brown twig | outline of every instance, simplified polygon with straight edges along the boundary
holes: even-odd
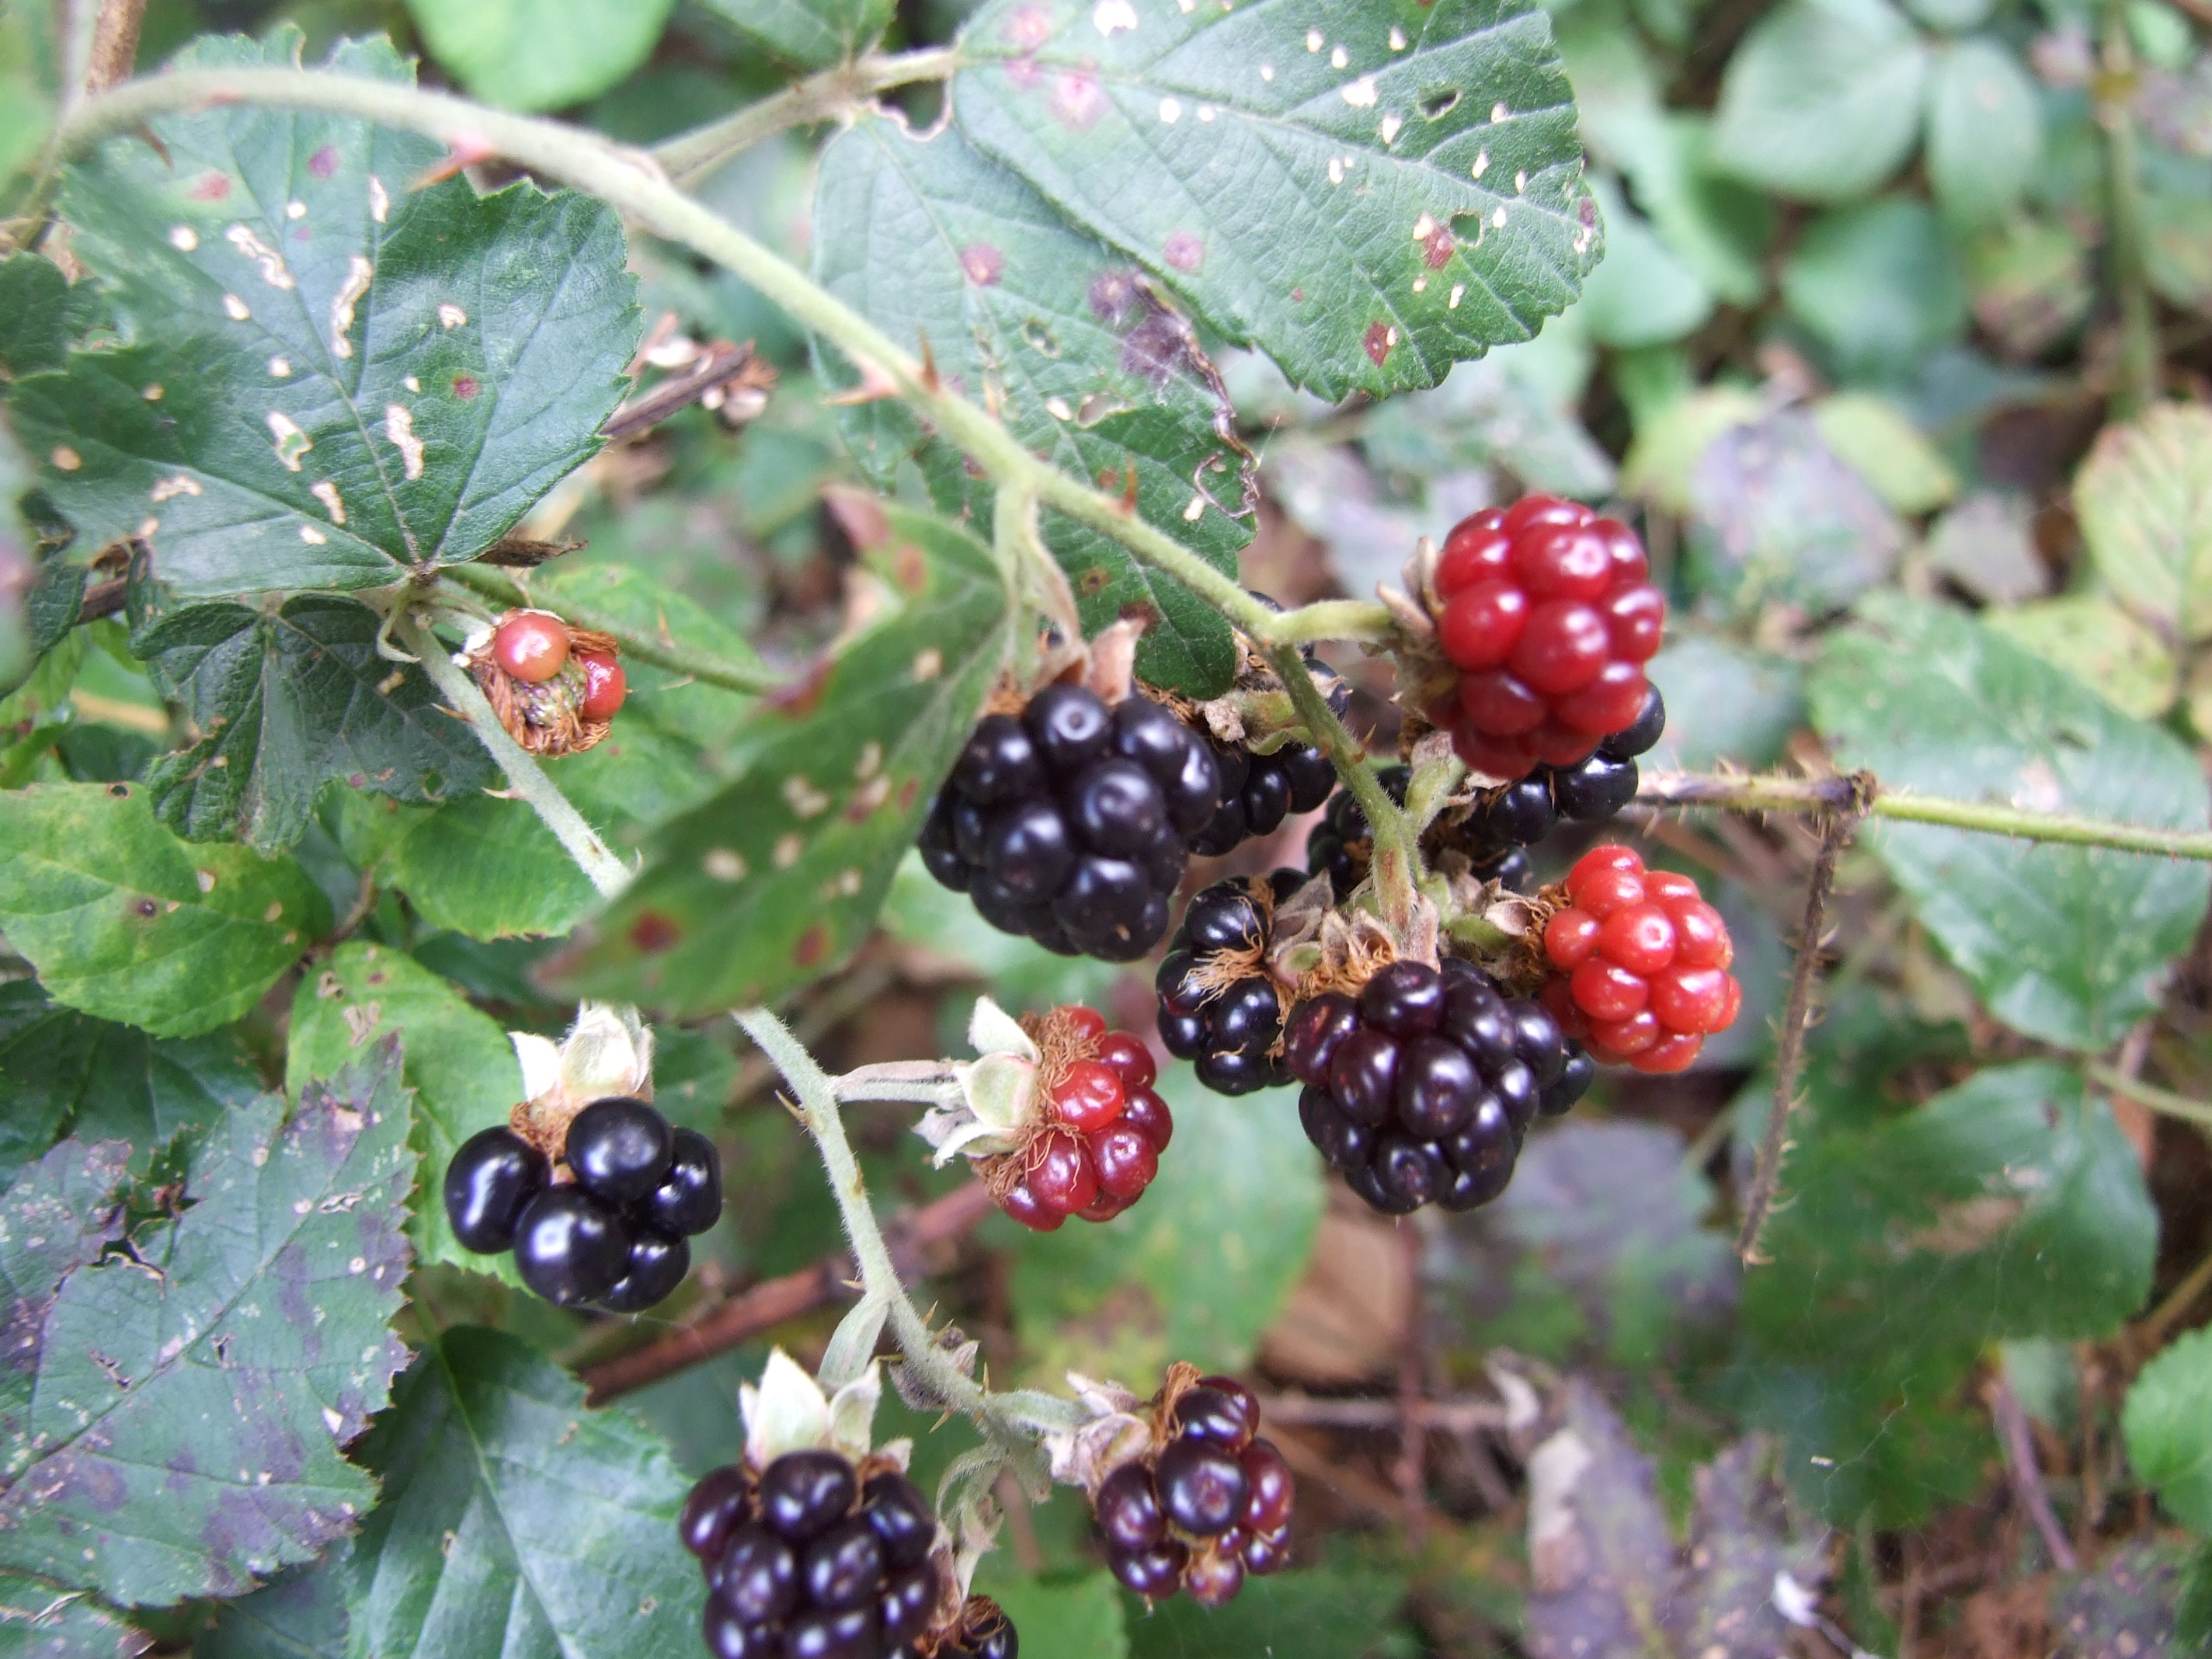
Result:
[[[714,1357],[776,1325],[853,1295],[856,1269],[851,1257],[841,1251],[794,1273],[755,1285],[710,1310],[690,1325],[639,1349],[586,1368],[581,1374],[588,1390],[587,1404],[597,1407]],[[961,1237],[993,1211],[993,1201],[981,1182],[970,1182],[885,1226],[886,1242],[906,1278],[924,1248]]]
[[[2027,1416],[2008,1380],[1999,1372],[1988,1385],[1987,1397],[1998,1427],[2008,1475],[2015,1498],[2030,1518],[2057,1567],[2064,1571],[2076,1571],[2079,1559],[2058,1523],[2045,1486]]]
[[[2138,1358],[2146,1359],[2162,1346],[2169,1332],[2188,1314],[2199,1298],[2212,1286],[2212,1254],[2208,1254],[2152,1311],[2128,1330],[2129,1346]]]
[[[131,77],[135,64],[145,0],[102,0],[94,24],[83,83],[84,94],[97,94]]]
[[[617,408],[602,426],[601,435],[610,443],[622,442],[646,432],[693,404],[704,401],[719,391],[724,394],[709,406],[719,406],[732,398],[750,392],[763,395],[775,385],[775,370],[755,354],[751,341],[740,345],[719,341],[705,347],[693,364]]]
[[[1735,1248],[1746,1267],[1761,1263],[1760,1236],[1773,1207],[1788,1148],[1788,1122],[1796,1106],[1806,1034],[1820,956],[1825,914],[1838,858],[1866,810],[1869,791],[1863,786],[1854,788],[1850,804],[1820,821],[1820,846],[1811,873],[1777,1054],[1775,1093]]]

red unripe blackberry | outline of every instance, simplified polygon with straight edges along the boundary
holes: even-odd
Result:
[[[1734,955],[1724,921],[1686,877],[1667,872],[1647,872],[1632,849],[1609,844],[1594,848],[1576,863],[1561,886],[1565,904],[1547,920],[1541,942],[1552,974],[1541,999],[1571,1034],[1585,1042],[1596,1060],[1656,1073],[1680,1072],[1693,1062],[1706,1036],[1727,1029],[1741,1008],[1741,987],[1727,970]]]
[[[1151,1053],[1133,1034],[1108,1030],[1103,1015],[1088,1007],[1066,1005],[1026,1024],[1043,1055],[1032,1122],[1018,1133],[1014,1149],[982,1158],[981,1167],[1003,1211],[1035,1231],[1054,1231],[1070,1214],[1092,1222],[1110,1219],[1133,1201],[1157,1175],[1158,1158],[1173,1130],[1166,1108],[1149,1087],[1157,1073]]]
[[[1100,1060],[1079,1060],[1072,1063],[1053,1091],[1052,1104],[1059,1119],[1076,1130],[1086,1132],[1103,1127],[1121,1115],[1124,1104],[1124,1089],[1120,1074]]]
[[[568,629],[560,617],[546,612],[526,611],[511,613],[499,623],[492,636],[492,658],[509,677],[526,684],[539,684],[553,678],[568,662],[570,651]]]
[[[585,692],[578,710],[583,720],[596,723],[612,720],[626,700],[626,677],[618,659],[601,653],[580,653],[577,657],[584,673]]]

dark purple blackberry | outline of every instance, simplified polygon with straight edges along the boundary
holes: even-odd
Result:
[[[1391,963],[1375,975],[1358,997],[1327,993],[1293,1008],[1284,1033],[1284,1064],[1301,1084],[1300,1121],[1309,1139],[1365,1202],[1384,1213],[1406,1214],[1431,1201],[1460,1212],[1486,1203],[1505,1190],[1527,1127],[1539,1112],[1564,1113],[1587,1088],[1594,1069],[1588,1057],[1536,1001],[1509,998],[1474,964],[1448,957],[1440,971],[1409,960]]]
[[[1314,830],[1308,842],[1307,866],[1310,875],[1328,874],[1337,900],[1345,901],[1368,875],[1371,856],[1371,833],[1364,814],[1349,790],[1340,788],[1329,798],[1322,823]],[[1412,774],[1408,767],[1391,765],[1376,769],[1376,780],[1393,800],[1402,805]]]
[[[1176,1057],[1191,1060],[1200,1080],[1218,1092],[1237,1096],[1289,1081],[1275,1052],[1281,1030],[1281,1004],[1264,963],[1274,906],[1303,884],[1302,873],[1286,868],[1267,878],[1238,878],[1215,884],[1191,899],[1168,956],[1156,975],[1159,1028],[1164,1046]]]
[[[1080,685],[1054,684],[1037,693],[1021,715],[994,714],[979,722],[925,822],[918,843],[926,867],[944,885],[969,893],[979,914],[1000,931],[1027,936],[1054,952],[1127,962],[1145,956],[1167,931],[1170,900],[1180,883],[1194,835],[1208,824],[1220,804],[1220,783],[1209,743],[1162,705],[1135,695],[1112,708]]]
[[[1156,1455],[1139,1455],[1114,1469],[1100,1484],[1092,1499],[1096,1534],[1115,1578],[1135,1593],[1156,1601],[1182,1589],[1206,1606],[1217,1605],[1235,1593],[1245,1575],[1270,1573],[1287,1562],[1295,1491],[1288,1467],[1271,1442],[1255,1437],[1259,1421],[1258,1404],[1249,1390],[1232,1378],[1209,1376],[1182,1394],[1172,1409],[1173,1436]]]
[[[513,1249],[517,1224],[525,1206],[544,1188],[550,1178],[550,1167],[544,1155],[506,1126],[483,1130],[463,1144],[449,1164],[444,1176],[443,1195],[449,1222],[457,1240],[467,1249],[480,1254],[497,1254]]]

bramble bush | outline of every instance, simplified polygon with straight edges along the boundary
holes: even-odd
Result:
[[[2212,881],[2212,58],[2203,0],[1033,0],[90,1],[0,14],[0,1652],[81,1654],[1050,1657],[2183,1653],[2212,1643],[2212,963],[2201,940]]]

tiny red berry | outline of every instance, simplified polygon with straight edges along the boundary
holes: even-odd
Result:
[[[1553,968],[1571,972],[1589,958],[1596,950],[1598,939],[1604,926],[1596,916],[1570,908],[1555,913],[1546,924],[1544,944],[1547,957]]]
[[[1462,678],[1458,696],[1463,714],[1480,733],[1494,737],[1513,737],[1534,730],[1546,718],[1546,704],[1528,687],[1505,672],[1494,671]]]
[[[1097,1176],[1082,1138],[1065,1128],[1052,1128],[1038,1135],[1030,1144],[1024,1182],[1040,1204],[1067,1215],[1087,1207],[1097,1195]]]
[[[1694,880],[1674,872],[1650,871],[1644,877],[1648,898],[1673,908],[1678,903],[1703,902]]]
[[[580,653],[578,657],[585,676],[585,694],[579,710],[585,721],[596,723],[612,720],[626,699],[626,675],[615,657],[598,653]]]
[[[1434,577],[1437,594],[1448,599],[1479,582],[1503,575],[1510,568],[1513,541],[1499,526],[1478,523],[1486,514],[1478,514],[1455,526],[1444,542]]]
[[[1158,1152],[1143,1132],[1126,1123],[1114,1123],[1089,1137],[1089,1154],[1102,1193],[1123,1200],[1134,1200],[1158,1175]]]
[[[1702,1035],[1671,1032],[1629,1058],[1629,1063],[1637,1070],[1651,1073],[1672,1073],[1686,1069],[1697,1058],[1705,1039]]]
[[[1098,1060],[1079,1060],[1072,1063],[1052,1092],[1052,1101],[1060,1119],[1081,1133],[1103,1127],[1121,1116],[1124,1104],[1124,1085],[1121,1076],[1111,1067]]]
[[[1115,1071],[1121,1079],[1125,1091],[1151,1086],[1157,1079],[1157,1064],[1151,1051],[1141,1040],[1127,1032],[1110,1031],[1098,1041],[1097,1060]]]
[[[1617,911],[1644,902],[1646,896],[1640,876],[1618,870],[1596,872],[1585,881],[1575,896],[1577,908],[1603,921]]]
[[[1733,952],[1725,922],[1717,909],[1699,899],[1685,902],[1675,902],[1667,906],[1677,928],[1677,961],[1685,966],[1723,969],[1732,966]]]
[[[1525,592],[1504,580],[1480,580],[1452,596],[1438,622],[1438,641],[1446,656],[1462,670],[1478,671],[1495,668],[1504,662],[1515,646],[1528,619],[1530,606]]]
[[[1607,660],[1611,647],[1605,621],[1593,607],[1576,600],[1555,599],[1539,604],[1533,608],[1506,662],[1513,676],[1534,691],[1550,697],[1562,696],[1582,688],[1594,679]]]
[[[1614,659],[1603,665],[1593,680],[1554,704],[1554,718],[1566,729],[1596,738],[1623,730],[1633,723],[1642,708],[1649,687],[1642,668],[1633,663]]]
[[[1098,1012],[1085,1006],[1073,1005],[1063,1007],[1060,1012],[1070,1026],[1088,1043],[1095,1045],[1107,1034],[1108,1025],[1104,1016]]]
[[[1540,600],[1564,599],[1589,602],[1601,599],[1613,581],[1611,555],[1604,539],[1592,526],[1542,525],[1533,528],[1513,543],[1513,569],[1528,597]]]
[[[1012,1219],[1034,1231],[1047,1232],[1055,1231],[1065,1222],[1067,1212],[1046,1205],[1035,1194],[1026,1182],[1018,1182],[1000,1197],[1000,1206]]]
[[[1595,1054],[1614,1064],[1650,1048],[1666,1034],[1656,1018],[1647,1008],[1621,1020],[1607,1022],[1591,1021],[1588,1041]]]
[[[1642,977],[1601,958],[1593,957],[1572,971],[1570,982],[1575,1003],[1595,1022],[1603,1024],[1628,1019],[1644,1007],[1649,996],[1649,986]]]
[[[544,612],[526,611],[513,613],[499,623],[492,637],[492,656],[501,669],[513,678],[532,684],[552,679],[568,662],[570,647],[567,627],[558,617]]]
[[[1533,495],[1522,499],[1506,510],[1502,523],[1504,529],[1516,538],[1524,531],[1537,524],[1577,525],[1589,521],[1593,516],[1589,509],[1581,504],[1547,495]]]
[[[1723,970],[1712,968],[1677,967],[1652,979],[1650,1005],[1656,1017],[1672,1032],[1703,1036],[1724,1028],[1730,978]]]
[[[1615,843],[1605,843],[1595,848],[1583,855],[1571,869],[1565,884],[1570,896],[1578,902],[1585,881],[1601,872],[1620,872],[1641,876],[1644,867],[1640,857],[1631,849]]]
[[[1649,976],[1668,967],[1676,953],[1675,925],[1661,906],[1648,902],[1621,908],[1603,921],[1596,942],[1597,953],[1609,962],[1638,975]]]

